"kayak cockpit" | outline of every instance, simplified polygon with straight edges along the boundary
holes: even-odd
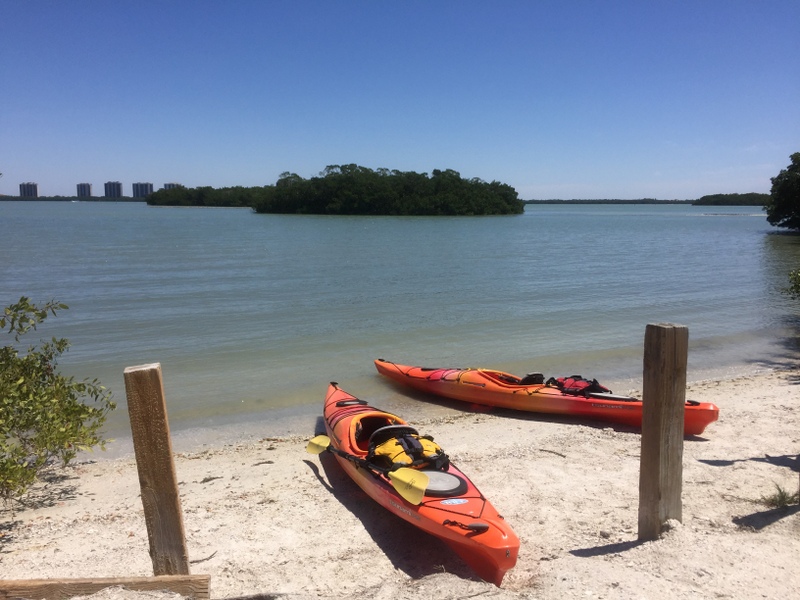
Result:
[[[376,411],[377,412],[368,412],[357,418],[352,421],[350,426],[351,446],[354,449],[364,454],[368,453],[370,446],[372,436],[380,430],[389,427],[404,427],[411,429],[407,424],[395,416],[388,413]]]
[[[545,382],[544,374],[536,372],[526,374],[524,377],[518,377],[514,375],[500,371],[486,370],[479,370],[483,375],[501,384],[508,385],[530,386],[535,385],[543,385]]]

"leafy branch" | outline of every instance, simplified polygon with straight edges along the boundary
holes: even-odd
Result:
[[[108,413],[115,408],[111,393],[97,379],[78,381],[57,372],[58,359],[70,346],[68,340],[53,338],[37,346],[30,346],[24,354],[12,344],[0,348],[0,497],[7,501],[23,496],[48,464],[58,461],[65,467],[81,450],[106,446],[100,431]],[[69,307],[53,300],[41,306],[33,305],[27,297],[21,297],[20,301],[5,308],[0,319],[0,331],[6,331],[18,343],[23,335],[33,330],[50,316]]]

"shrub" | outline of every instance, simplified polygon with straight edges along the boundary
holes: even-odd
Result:
[[[790,271],[789,276],[789,287],[784,290],[788,295],[797,300],[800,300],[800,269]]]
[[[776,491],[773,495],[761,498],[762,503],[771,508],[780,508],[788,506],[792,504],[796,504],[800,502],[800,491],[797,493],[792,493],[784,489],[776,483],[775,485]]]
[[[30,303],[27,297],[22,297],[18,302],[5,308],[0,320],[0,331],[5,331],[14,337],[14,344],[0,348],[0,497],[7,502],[23,496],[48,464],[59,462],[64,466],[74,459],[78,451],[106,445],[99,432],[109,411],[115,408],[111,393],[96,380],[77,381],[73,378],[59,374],[56,369],[58,359],[69,347],[69,340],[52,338],[49,342],[42,341],[38,347],[30,346],[24,354],[18,349],[20,338],[59,310],[64,310],[68,307],[53,300],[40,307]]]

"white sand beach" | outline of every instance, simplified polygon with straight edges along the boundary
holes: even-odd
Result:
[[[683,523],[674,522],[658,541],[637,542],[640,433],[591,422],[570,422],[527,414],[462,412],[413,423],[421,433],[430,433],[511,524],[521,541],[518,563],[499,588],[477,579],[448,547],[384,511],[347,478],[331,455],[315,456],[304,452],[308,436],[263,440],[175,455],[192,574],[210,574],[212,599],[272,593],[287,598],[449,599],[456,598],[529,599],[694,599],[791,598],[800,590],[800,512],[796,506],[772,510],[759,501],[780,487],[793,494],[798,488],[798,455],[800,445],[800,378],[795,371],[764,372],[731,380],[693,383],[686,397],[719,405],[720,417],[702,436],[684,440]],[[0,513],[0,579],[127,577],[153,575],[134,458],[107,460],[69,466],[35,493],[39,506]],[[157,594],[135,594],[117,589],[102,594],[102,598],[169,597]]]

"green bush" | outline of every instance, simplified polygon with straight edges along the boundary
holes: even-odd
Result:
[[[30,346],[24,354],[18,349],[20,338],[59,310],[68,309],[66,305],[51,301],[40,307],[30,303],[29,298],[21,297],[19,302],[6,307],[0,319],[0,331],[5,331],[15,339],[13,344],[0,348],[0,497],[7,502],[23,496],[37,479],[43,467],[58,461],[65,467],[75,457],[78,451],[106,445],[99,432],[109,411],[115,408],[111,393],[96,380],[75,381],[73,377],[63,376],[56,371],[58,358],[69,348],[69,340],[52,338],[49,342],[42,341],[38,347]]]
[[[772,184],[771,191],[765,202],[764,209],[767,213],[767,221],[774,226],[788,228],[794,230],[800,230],[800,152],[790,155],[791,164],[785,169],[781,170],[779,174],[771,179]]]
[[[795,299],[800,300],[800,269],[790,271],[789,276],[789,287],[784,290],[790,296]]]

